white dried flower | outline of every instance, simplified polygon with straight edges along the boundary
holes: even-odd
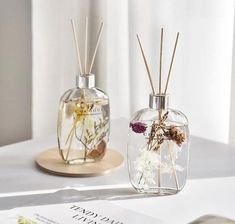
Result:
[[[143,172],[148,171],[154,169],[160,165],[160,158],[158,154],[154,151],[150,151],[145,148],[141,149],[137,158],[135,162],[134,163],[135,169],[140,172]]]

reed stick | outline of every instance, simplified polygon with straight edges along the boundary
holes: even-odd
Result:
[[[163,28],[161,28],[161,32],[160,49],[160,55],[159,72],[159,94],[161,94],[161,90],[162,76],[162,60],[163,44]],[[161,182],[161,165],[160,164],[159,166],[158,171],[158,182],[159,192],[160,194]],[[162,114],[162,110],[159,110],[159,125],[161,120]],[[160,163],[161,164],[161,148],[161,146],[158,150],[159,155]]]
[[[161,94],[161,89],[162,75],[162,57],[163,43],[163,31],[164,33],[163,28],[161,28],[161,34],[160,49],[160,58],[159,73],[159,94]]]
[[[161,146],[158,150],[159,157],[159,161],[158,174],[158,182],[159,194],[161,191],[161,152],[160,148],[161,150]]]
[[[71,19],[71,23],[73,32],[74,39],[76,48],[77,57],[80,73],[81,76],[83,74],[82,69],[81,60],[79,46],[78,42],[77,33],[75,27],[74,21],[75,20]]]
[[[85,22],[85,51],[84,58],[85,56],[84,61],[84,74],[87,74],[87,52],[88,38],[88,18],[86,15]]]
[[[179,32],[178,31],[177,36],[175,42],[174,48],[171,60],[169,69],[168,73],[167,82],[166,82],[164,94],[166,94],[168,86],[171,73],[173,63],[175,54],[178,41],[179,36]]]
[[[169,148],[169,152],[170,158],[172,165],[172,170],[176,186],[177,191],[179,191],[179,184],[177,175],[175,165],[173,158],[172,152],[173,146],[173,144],[172,143],[168,143]]]
[[[137,38],[141,51],[144,61],[148,76],[152,90],[153,95],[155,95],[155,91],[151,75],[149,68],[144,52],[140,39],[137,33],[136,37],[137,35]]]
[[[66,163],[68,160],[70,152],[73,139],[74,135],[73,133],[74,133],[76,129],[76,125],[74,125],[71,131],[71,135],[69,139],[70,141],[69,140],[69,145],[67,150],[66,159]],[[67,140],[66,143],[67,145]]]
[[[91,62],[89,70],[89,74],[91,74],[92,69],[96,55],[100,40],[103,28],[103,23],[102,21],[98,34],[95,48]]]

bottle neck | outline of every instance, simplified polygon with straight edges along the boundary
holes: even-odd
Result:
[[[152,109],[160,110],[164,110],[168,109],[169,101],[169,95],[167,94],[155,94],[157,95],[150,94],[149,97],[149,107]]]
[[[88,74],[86,75],[77,75],[76,78],[76,86],[79,88],[91,88],[95,87],[95,75],[93,74]]]

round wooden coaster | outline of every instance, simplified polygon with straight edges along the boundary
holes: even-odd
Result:
[[[107,150],[105,155],[103,159],[99,161],[90,163],[78,164],[72,164],[74,165],[66,164],[64,163],[59,154],[58,148],[53,148],[48,150],[47,150],[38,155],[36,159],[36,163],[39,167],[42,170],[56,175],[74,177],[80,177],[97,176],[106,174],[121,165],[124,159],[123,157],[118,151],[109,149]]]

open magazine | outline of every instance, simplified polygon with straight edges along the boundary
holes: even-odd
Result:
[[[155,218],[138,213],[118,206],[110,202],[106,201],[88,201],[90,202],[71,203],[59,204],[25,207],[8,210],[0,213],[0,223],[3,224],[144,224],[164,224],[164,222]],[[190,224],[235,224],[235,221],[226,218],[213,215],[205,215],[189,223]]]
[[[0,223],[9,224],[134,224],[132,223],[139,224],[147,223],[150,224],[163,224],[164,222],[155,218],[138,213],[118,206],[110,202],[101,200],[99,201],[94,201],[75,203],[67,203],[61,204],[45,205],[26,207],[17,208],[0,213]]]
[[[118,199],[122,198],[123,199],[139,198],[140,193],[138,197],[128,191],[121,190],[122,194],[118,194],[117,190],[115,197],[110,197],[110,193],[106,188],[105,193],[99,191],[100,197],[94,197],[94,191],[84,193],[71,189],[65,189],[53,193],[37,195],[30,197],[26,200],[22,200],[21,196],[17,197],[8,197],[5,201],[1,199],[1,204],[5,205],[0,207],[0,209],[9,209],[0,211],[0,224],[81,224],[149,224],[167,224],[161,220],[130,210],[121,207],[108,200],[114,198]],[[235,224],[235,221],[231,220],[227,218],[214,215],[206,215],[188,223],[189,224]]]

